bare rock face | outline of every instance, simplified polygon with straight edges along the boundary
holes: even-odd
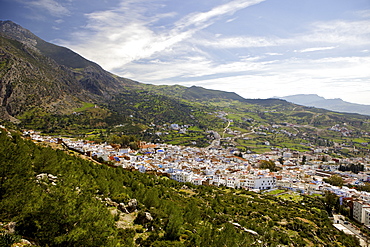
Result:
[[[8,119],[18,116],[25,112],[36,107],[40,108],[46,112],[59,113],[63,113],[80,106],[78,102],[97,102],[110,99],[122,89],[123,83],[131,84],[133,81],[116,77],[104,70],[98,65],[86,59],[69,49],[49,43],[41,39],[28,30],[10,21],[0,21],[0,113]]]
[[[137,224],[139,224],[143,225],[148,223],[154,220],[153,219],[153,218],[149,212],[140,212],[135,220],[136,225]]]
[[[128,202],[128,206],[126,207],[129,212],[133,212],[137,210],[138,203],[136,199],[132,199]]]
[[[109,198],[105,198],[104,201],[105,201],[107,206],[116,207],[120,206],[119,205],[118,203],[113,201]]]
[[[61,101],[70,93],[78,93],[82,92],[82,86],[73,78],[73,73],[68,71],[51,59],[42,55],[30,46],[13,41],[0,35],[1,46],[0,47],[0,52],[2,55],[0,58],[0,108],[4,115],[14,116],[18,115],[32,107],[38,106],[50,112],[58,110],[55,106],[55,102]]]
[[[9,234],[13,234],[15,233],[16,223],[17,222],[9,222],[8,224],[3,227],[5,228],[7,233]]]
[[[14,245],[13,243],[12,247],[14,246],[15,247],[27,246],[31,246],[32,244],[31,242],[25,239],[21,239],[19,243],[18,243]]]
[[[130,213],[127,209],[125,204],[124,203],[120,203],[117,208],[122,212],[127,214]]]
[[[37,44],[37,37],[34,35],[28,30],[16,24],[11,21],[3,21],[0,26],[0,32],[5,33],[7,33],[7,36],[14,39],[18,40],[24,44],[31,47],[35,47]]]

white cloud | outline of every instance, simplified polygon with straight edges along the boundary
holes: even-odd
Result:
[[[335,21],[319,22],[313,23],[308,34],[302,36],[302,42],[322,42],[328,44],[340,44],[353,46],[366,45],[370,45],[370,20],[347,21],[341,20],[333,20]]]
[[[144,69],[141,65],[131,63],[125,68],[129,71],[136,71],[134,79],[147,83],[160,84],[176,84],[180,83],[186,86],[197,85],[212,89],[236,92],[242,96],[248,98],[264,98],[276,96],[283,96],[301,93],[318,93],[327,98],[332,98],[337,97],[351,102],[364,103],[369,103],[368,98],[364,93],[358,94],[359,90],[370,90],[370,85],[368,81],[370,77],[370,57],[335,57],[320,59],[292,58],[281,60],[267,61],[263,61],[262,57],[250,57],[240,61],[223,64],[219,64],[202,56],[192,56],[175,59],[170,62],[156,61],[156,63],[146,64]]]
[[[297,49],[294,51],[302,53],[325,50],[331,50],[341,45],[349,46],[353,47],[358,46],[370,45],[370,20],[349,21],[339,20],[333,20],[335,21],[319,22],[312,23],[304,32],[296,33],[291,33],[285,38],[274,36],[250,36],[244,35],[228,37],[219,36],[214,39],[200,39],[194,40],[194,43],[207,47],[217,48],[221,49],[238,48],[267,47],[297,47],[312,46],[308,48]],[[328,46],[321,46],[324,44]]]
[[[237,11],[262,2],[266,0],[234,0],[222,5],[218,6],[207,12],[197,13],[193,13],[184,18],[177,23],[178,27],[182,28],[194,25],[194,26],[204,28],[212,24],[209,21],[224,15],[232,15]]]
[[[295,50],[294,52],[304,53],[306,52],[310,52],[321,51],[334,49],[337,48],[332,46],[330,47],[316,47],[308,48],[300,50]]]
[[[65,7],[61,5],[61,4],[54,0],[42,0],[24,1],[22,0],[23,3],[30,7],[33,7],[41,9],[47,10],[51,15],[60,17],[61,16],[69,15],[70,13],[70,11]]]
[[[282,53],[270,52],[264,54],[267,54],[265,55],[273,56],[277,56],[284,55]]]
[[[226,20],[239,21],[237,17],[230,20],[230,16],[237,11],[262,1],[236,0],[216,7],[206,12],[191,13],[183,17],[176,13],[150,14],[147,9],[159,8],[151,1],[134,0],[124,1],[114,9],[87,14],[88,23],[85,30],[74,34],[75,44],[65,41],[59,43],[70,47],[89,59],[97,62],[105,68],[119,75],[146,83],[165,84],[199,85],[209,88],[237,92],[244,97],[253,98],[262,98],[301,93],[317,93],[328,98],[339,97],[349,101],[361,103],[369,102],[364,93],[354,96],[359,89],[369,90],[370,69],[370,59],[367,47],[370,45],[370,20],[359,20],[355,21],[335,20],[324,22],[317,22],[305,26],[295,33],[287,32],[279,36],[250,35],[246,32],[239,36],[227,36],[221,32],[205,36],[203,30],[226,16]],[[178,19],[165,26],[155,26],[162,21],[166,18]],[[347,49],[357,49],[364,57],[350,56]],[[223,54],[231,54],[232,60],[224,59]],[[324,53],[314,53],[317,51],[327,51]],[[343,50],[347,55],[340,55]]]
[[[235,21],[237,18],[231,18],[233,19],[229,19],[226,21],[227,23]]]
[[[88,22],[85,32],[80,31],[74,34],[74,38],[78,38],[77,45],[67,41],[57,41],[58,43],[68,46],[92,60],[97,62],[103,66],[106,70],[112,70],[122,67],[131,62],[137,60],[151,57],[155,53],[172,49],[174,45],[191,37],[197,32],[211,25],[221,16],[230,15],[239,10],[263,1],[265,0],[235,0],[216,7],[206,12],[191,13],[175,22],[172,28],[165,30],[157,30],[151,29],[150,23],[155,22],[162,18],[173,17],[176,13],[170,13],[153,16],[147,16],[146,10],[150,8],[145,1],[123,1],[118,8],[110,10],[91,13],[86,15]]]
[[[252,37],[242,36],[238,36],[236,37],[231,37],[212,39],[214,40],[206,39],[202,39],[194,40],[193,42],[199,45],[205,46],[206,47],[210,47],[222,49],[233,48],[237,48],[260,47],[265,47],[276,46],[280,43],[285,42],[281,40],[275,40],[264,37]]]
[[[370,18],[370,9],[366,10],[359,11],[357,12],[360,17],[366,18]]]

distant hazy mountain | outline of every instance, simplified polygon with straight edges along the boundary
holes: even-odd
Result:
[[[334,99],[326,99],[322,97],[315,94],[297,94],[299,95],[294,95],[282,97],[277,97],[286,101],[305,106],[321,108],[333,111],[351,113],[357,113],[365,115],[370,115],[370,105],[366,105],[351,103],[342,100],[338,98]]]

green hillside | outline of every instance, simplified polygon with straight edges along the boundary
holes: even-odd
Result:
[[[36,145],[28,140],[23,140],[16,132],[8,132],[2,129],[0,133],[0,246],[9,246],[23,238],[39,246],[359,246],[356,239],[337,230],[331,224],[322,199],[314,197],[292,195],[283,197],[271,195],[262,195],[240,190],[212,187],[195,186],[190,184],[182,184],[164,177],[158,177],[106,166],[78,158],[75,154]],[[128,212],[117,206],[120,202],[128,206],[131,199],[137,199],[137,206]],[[15,233],[9,233],[5,228],[11,222],[15,222]],[[150,213],[150,217],[144,218],[145,213]]]

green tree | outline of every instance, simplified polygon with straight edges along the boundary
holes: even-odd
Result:
[[[284,163],[284,158],[283,157],[279,157],[278,160],[281,165],[285,164]]]
[[[198,205],[196,204],[195,200],[191,200],[187,205],[185,209],[184,219],[188,222],[193,225],[201,219],[201,212]]]
[[[331,192],[327,191],[325,191],[324,201],[326,209],[330,216],[331,214],[332,216],[332,212],[334,208],[339,208],[339,200],[338,196]]]
[[[157,189],[153,188],[151,189],[146,191],[145,196],[143,201],[144,205],[148,208],[153,207],[158,207],[160,203]]]
[[[179,236],[183,222],[183,219],[181,214],[179,210],[175,208],[172,208],[171,213],[169,217],[168,222],[165,229],[165,235],[166,239],[171,240],[176,240],[180,237]]]
[[[344,182],[342,177],[338,175],[333,175],[328,178],[323,180],[326,182],[334,186],[339,186],[339,187],[343,186]]]
[[[275,162],[271,160],[261,160],[259,165],[260,169],[268,169],[273,172],[280,170],[280,168],[276,166]]]
[[[301,164],[304,165],[306,164],[307,158],[304,154],[302,157],[302,159]]]

